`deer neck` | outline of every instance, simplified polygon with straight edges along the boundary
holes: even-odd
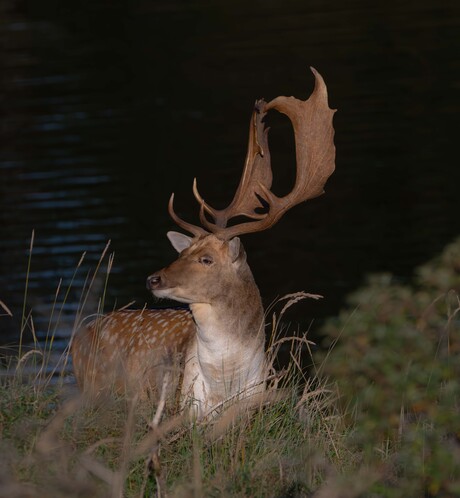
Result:
[[[255,309],[247,304],[243,309],[244,302],[239,308],[234,302],[231,308],[224,306],[218,306],[210,304],[199,303],[190,305],[197,328],[197,336],[200,346],[211,351],[216,349],[225,355],[225,351],[233,344],[244,345],[260,338],[262,334],[261,330],[263,314],[262,307]]]
[[[254,282],[253,287],[240,295],[228,296],[224,298],[215,300],[211,304],[195,303],[190,305],[197,327],[197,332],[193,354],[194,358],[190,358],[190,366],[193,366],[195,400],[202,398],[209,407],[254,386],[260,385],[263,380],[264,364],[264,345],[263,310],[259,292]]]

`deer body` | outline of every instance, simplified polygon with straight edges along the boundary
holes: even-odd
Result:
[[[194,236],[190,237],[176,232],[168,232],[168,237],[180,256],[172,264],[147,278],[147,287],[157,298],[170,298],[189,305],[191,314],[186,311],[149,310],[112,313],[79,330],[73,339],[71,347],[75,373],[80,387],[98,392],[111,384],[128,390],[153,389],[162,383],[172,359],[182,356],[184,361],[181,389],[182,406],[190,405],[195,415],[206,416],[228,399],[260,393],[263,389],[266,370],[264,351],[264,316],[260,295],[246,260],[246,254],[237,236],[270,228],[293,206],[323,193],[323,186],[334,170],[335,148],[333,143],[332,110],[328,108],[326,86],[321,76],[312,68],[315,78],[315,88],[309,100],[301,101],[291,97],[278,97],[270,102],[257,101],[250,125],[248,150],[243,174],[233,200],[227,208],[218,211],[202,200],[194,180],[193,192],[200,205],[200,227],[179,219],[173,208],[174,193],[170,198],[169,213],[176,224]],[[296,182],[292,191],[284,197],[278,197],[271,191],[272,177],[268,144],[268,132],[264,124],[264,116],[273,108],[289,117],[294,128],[297,166]],[[234,217],[244,217],[250,221],[227,225]]]
[[[203,416],[211,412],[213,408],[238,395],[256,394],[264,389],[264,316],[260,295],[247,262],[243,247],[237,237],[226,243],[213,235],[193,239],[175,232],[169,232],[168,236],[180,254],[179,259],[147,279],[147,286],[157,297],[174,299],[189,304],[191,313],[184,309],[132,310],[113,312],[98,318],[79,331],[72,344],[72,356],[78,384],[83,389],[95,395],[108,388],[127,393],[149,390],[154,391],[160,385],[166,369],[171,368],[174,358],[181,354],[184,363],[181,391],[182,406],[189,405],[194,415]],[[173,393],[179,381],[176,377],[168,388]]]
[[[92,396],[96,397],[111,390],[123,393],[145,392],[154,390],[160,385],[166,369],[171,368],[170,356],[184,357],[186,349],[196,333],[196,328],[191,314],[187,309],[167,308],[154,310],[124,310],[102,315],[80,328],[72,340],[71,349],[74,370],[77,382],[81,389]]]

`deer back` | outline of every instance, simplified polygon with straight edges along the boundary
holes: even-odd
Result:
[[[93,396],[112,390],[121,393],[154,391],[159,384],[166,368],[172,368],[184,355],[184,351],[196,332],[196,328],[190,310],[175,308],[149,310],[123,310],[101,315],[79,329],[72,340],[71,350],[74,372],[80,389]]]

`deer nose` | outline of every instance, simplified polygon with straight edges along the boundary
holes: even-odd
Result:
[[[161,277],[159,273],[160,272],[157,272],[148,277],[146,282],[146,286],[148,290],[153,290],[157,288],[161,285]]]

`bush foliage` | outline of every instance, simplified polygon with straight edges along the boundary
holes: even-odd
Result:
[[[429,263],[417,269],[413,281],[408,285],[403,285],[387,274],[369,276],[367,284],[349,297],[347,309],[341,312],[338,318],[330,320],[324,329],[329,346],[333,346],[324,364],[325,372],[337,383],[341,401],[350,423],[349,444],[361,453],[362,462],[379,469],[378,496],[453,496],[460,492],[460,301],[460,239],[445,248],[442,254]]]

